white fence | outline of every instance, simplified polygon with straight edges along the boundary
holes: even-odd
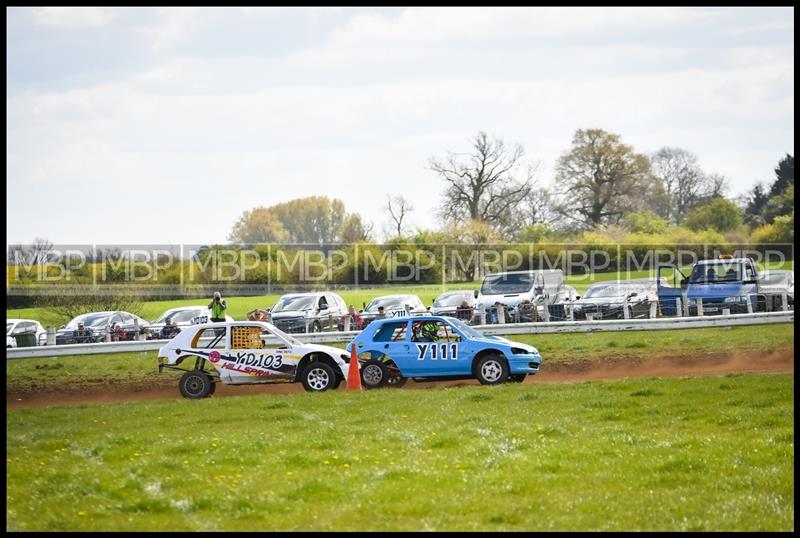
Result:
[[[699,316],[691,317],[645,319],[521,323],[501,325],[497,324],[473,327],[486,335],[542,334],[616,331],[667,330],[713,327],[723,327],[783,323],[794,323],[794,311],[748,314],[736,314],[724,316],[704,317]],[[37,358],[129,352],[156,351],[165,344],[167,340],[153,340],[149,341],[136,341],[13,348],[7,348],[7,359]],[[300,339],[308,343],[325,343],[350,342],[360,331],[334,332],[313,333],[298,335]]]

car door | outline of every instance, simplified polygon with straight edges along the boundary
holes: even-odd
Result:
[[[264,382],[277,379],[292,379],[295,375],[297,360],[290,360],[291,350],[283,342],[267,343],[264,338],[272,335],[259,326],[241,325],[230,325],[230,345],[229,352],[223,356],[224,362],[221,366],[220,372],[227,375],[229,380],[233,382]]]
[[[421,375],[432,376],[466,375],[470,373],[469,344],[460,332],[448,322],[444,320],[413,320],[410,337],[412,346],[411,350],[416,356],[417,367]],[[436,325],[436,336],[434,340],[427,339],[419,328],[426,323]]]

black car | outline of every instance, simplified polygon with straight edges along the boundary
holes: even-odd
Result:
[[[136,336],[136,320],[138,320],[138,329],[141,334],[147,329],[148,322],[142,318],[128,312],[120,311],[105,311],[83,314],[75,317],[67,324],[61,327],[56,333],[56,345],[84,343],[104,342],[112,325],[116,324],[125,333],[124,340],[134,340]],[[82,334],[79,330],[79,324],[83,324],[84,329]]]
[[[593,319],[624,319],[623,305],[627,299],[630,318],[649,318],[650,304],[650,299],[656,297],[656,280],[643,280],[615,281],[601,282],[590,286],[582,296],[572,304],[574,320],[582,320],[587,319],[587,314],[592,314]]]

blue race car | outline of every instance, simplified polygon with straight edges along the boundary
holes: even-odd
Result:
[[[542,359],[537,349],[529,345],[513,342],[499,336],[485,336],[456,318],[444,316],[420,316],[392,318],[374,321],[353,340],[346,348],[349,353],[354,345],[359,356],[362,385],[366,388],[377,388],[385,386],[401,386],[411,377],[414,381],[476,378],[484,385],[495,385],[509,381],[522,382],[528,374],[537,374]]]

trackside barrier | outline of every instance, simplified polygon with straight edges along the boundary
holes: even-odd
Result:
[[[661,330],[756,325],[794,322],[794,311],[778,311],[750,314],[738,314],[714,316],[643,319],[543,322],[508,324],[502,325],[494,324],[472,327],[487,335],[544,334],[619,331]],[[161,347],[166,344],[168,340],[152,340],[150,341],[125,341],[121,342],[42,346],[23,348],[6,348],[7,359],[18,359],[129,352],[157,351]],[[360,331],[315,333],[300,335],[300,339],[307,343],[330,343],[351,341]],[[267,343],[277,343],[278,339],[268,338]],[[210,340],[200,339],[201,344]]]

